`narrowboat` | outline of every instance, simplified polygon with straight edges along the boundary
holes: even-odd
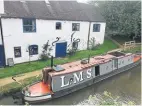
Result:
[[[141,61],[141,54],[137,54],[118,52],[112,52],[110,53],[104,54],[99,56],[91,57],[81,60],[68,63],[61,65],[54,65],[53,58],[52,56],[51,61],[51,67],[47,67],[42,70],[43,76],[42,80],[38,82],[36,82],[23,88],[22,93],[24,102],[33,103],[44,101],[52,100],[52,99],[60,97],[76,91],[83,88],[88,86],[105,79],[130,69],[138,65]]]

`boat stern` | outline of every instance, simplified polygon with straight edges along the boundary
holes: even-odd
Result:
[[[24,101],[30,103],[34,103],[38,102],[52,99],[52,91],[50,90],[50,86],[49,85],[42,82],[38,82],[36,83],[35,83],[24,88],[23,87],[22,93],[24,96],[23,97]]]

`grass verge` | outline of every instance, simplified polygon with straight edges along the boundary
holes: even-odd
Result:
[[[0,87],[0,93],[5,94],[15,93],[16,92],[22,90],[22,88],[28,85],[33,83],[34,82],[39,81],[41,78],[41,76],[36,77],[36,76],[28,78],[27,78],[18,82],[22,83],[22,85],[21,85],[16,82],[11,83],[4,86]]]
[[[75,55],[71,56],[68,56],[64,58],[55,58],[54,60],[54,64],[63,64],[69,62],[70,62],[84,58],[88,57],[88,55],[92,56],[102,54],[111,50],[118,48],[119,47],[110,40],[106,39],[105,38],[104,44],[103,44],[98,48],[100,49],[94,50],[88,50],[78,51]],[[45,67],[50,65],[50,60],[46,61],[38,61],[32,62],[29,64],[30,63],[26,63],[18,64],[12,67],[8,67],[1,69],[0,70],[0,78],[3,78],[12,76],[25,73],[30,72],[37,70],[40,70]]]

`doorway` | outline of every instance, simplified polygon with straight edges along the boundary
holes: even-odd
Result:
[[[56,43],[56,46],[55,57],[65,57],[66,56],[67,46],[67,42],[58,42],[60,43]]]
[[[100,66],[98,65],[99,66],[95,66],[95,76],[99,76],[100,74]]]

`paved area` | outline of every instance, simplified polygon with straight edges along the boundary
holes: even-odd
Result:
[[[115,49],[107,52],[108,53],[116,51],[122,51],[124,49],[122,48],[117,48],[119,49]]]

